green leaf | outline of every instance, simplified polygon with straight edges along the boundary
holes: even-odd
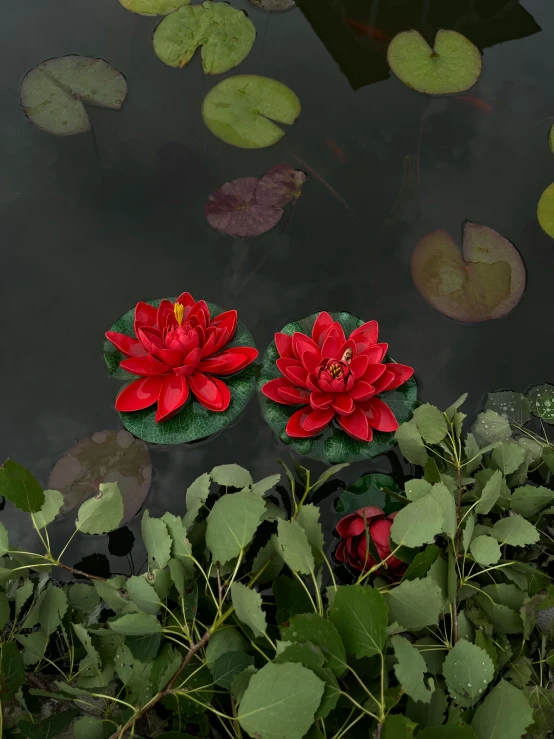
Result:
[[[489,513],[500,496],[503,478],[501,471],[496,470],[484,486],[482,490],[480,499],[475,508],[476,513],[485,514]]]
[[[453,495],[443,483],[438,483],[433,486],[430,496],[435,502],[437,507],[440,511],[442,516],[442,532],[449,538],[453,540],[455,536],[457,528],[457,520],[456,507]]]
[[[302,584],[295,579],[282,576],[275,578],[272,584],[272,588],[278,609],[277,612],[277,619],[278,623],[283,623],[290,620],[290,617],[295,614],[306,613],[312,613],[314,609],[311,601]]]
[[[8,532],[4,526],[0,521],[0,558],[9,550],[9,543]]]
[[[460,639],[448,654],[443,665],[443,672],[450,694],[458,704],[468,707],[472,705],[482,697],[494,675],[494,665],[486,651],[464,639]]]
[[[236,628],[224,626],[224,627],[216,631],[210,639],[206,648],[206,664],[211,669],[218,658],[228,652],[247,652],[249,645],[245,638]]]
[[[187,579],[193,579],[194,575],[194,565],[191,558],[192,552],[192,548],[187,536],[187,530],[181,518],[170,513],[166,513],[160,518],[166,525],[172,540],[171,554],[183,566],[185,573]]]
[[[325,692],[315,718],[324,718],[335,708],[340,696],[340,689],[336,679],[330,669],[324,667],[324,656],[322,650],[310,642],[277,642],[277,655],[274,660],[275,663],[296,662],[313,671],[325,684]]]
[[[529,734],[536,735],[546,734],[554,725],[554,691],[536,685],[532,685],[524,690],[526,696],[533,711],[533,724],[529,729]]]
[[[0,495],[12,502],[15,506],[24,511],[30,513],[36,513],[40,511],[45,501],[45,497],[42,488],[32,474],[23,467],[12,460],[7,459],[3,466],[0,467]]]
[[[402,454],[410,463],[423,466],[425,465],[427,458],[427,452],[425,448],[424,443],[416,425],[413,421],[401,424],[395,433],[395,439],[398,443]]]
[[[278,520],[277,546],[279,554],[291,570],[303,574],[308,575],[314,570],[315,564],[309,540],[304,530],[297,521],[292,521]]]
[[[214,683],[228,690],[230,690],[235,677],[242,672],[248,667],[254,665],[254,657],[241,651],[229,651],[219,656],[213,664],[211,670],[213,677]]]
[[[400,508],[403,504],[394,496],[398,494],[399,489],[392,477],[378,473],[365,475],[360,478],[343,492],[336,502],[336,512],[343,514],[353,513],[360,508],[371,505],[383,509],[387,515]]]
[[[223,565],[241,554],[252,539],[265,513],[265,504],[262,498],[247,489],[234,494],[227,494],[220,498],[214,505],[207,519],[206,544],[215,561]]]
[[[63,495],[58,490],[44,490],[45,501],[40,511],[35,514],[34,517],[37,527],[41,529],[52,523],[63,505],[64,501]]]
[[[48,635],[52,634],[60,625],[61,621],[67,610],[68,605],[66,596],[64,592],[61,588],[51,585],[48,589],[40,604],[38,616],[38,619],[44,632]]]
[[[347,652],[356,656],[356,658],[369,657],[382,652],[386,639],[387,615],[387,606],[383,597],[378,591],[368,586],[354,585],[338,587],[329,613],[329,618],[336,628],[346,648]]]
[[[154,51],[160,60],[169,66],[182,68],[189,62],[198,47],[202,45],[202,67],[206,74],[221,74],[238,65],[248,56],[256,36],[255,27],[242,10],[237,10],[224,3],[214,3],[208,0],[200,5],[183,5],[176,11],[168,15],[155,29],[153,40]]]
[[[149,510],[145,510],[142,518],[141,525],[142,535],[148,556],[148,564],[149,570],[158,569],[162,569],[166,567],[171,557],[172,543],[172,539],[169,534],[165,521],[159,518],[150,518]]]
[[[154,615],[142,613],[130,613],[108,622],[110,628],[116,633],[131,636],[144,636],[154,634],[163,630],[158,620]]]
[[[478,739],[519,739],[523,736],[533,720],[533,713],[527,699],[523,693],[505,680],[501,680],[477,709],[473,718],[471,725]]]
[[[298,663],[286,663],[282,664],[268,663],[252,676],[239,706],[238,719],[241,726],[248,734],[265,739],[302,739],[312,724],[323,695],[325,686],[323,681],[312,672]]]
[[[485,406],[485,410],[492,410],[508,419],[512,423],[520,427],[525,425],[530,420],[530,403],[522,394],[510,391],[504,391],[488,394]]]
[[[414,479],[410,480],[405,483],[405,491],[407,496],[411,501],[415,501],[428,495],[432,489],[432,484],[424,479]]]
[[[211,480],[222,486],[238,488],[243,488],[253,484],[253,480],[251,474],[244,468],[236,464],[228,464],[214,467],[210,473]]]
[[[500,546],[496,540],[490,536],[486,535],[482,535],[477,537],[471,541],[470,547],[470,551],[475,560],[481,565],[486,567],[497,563],[501,556]]]
[[[416,723],[421,727],[439,727],[444,723],[446,709],[448,705],[448,700],[444,690],[440,688],[436,688],[433,692],[429,703],[415,702],[411,699],[408,700],[406,708],[406,714],[408,718]]]
[[[383,726],[383,730],[381,735],[381,739],[411,739],[413,736],[413,732],[417,725],[404,716],[399,714],[390,714],[387,718]]]
[[[508,544],[514,546],[524,546],[536,543],[540,538],[539,534],[534,525],[518,515],[504,518],[496,522],[492,528],[491,535],[503,545]]]
[[[526,395],[531,407],[531,413],[549,423],[554,423],[554,385],[545,382],[545,384],[533,387]],[[551,235],[552,235],[545,227],[541,221],[541,210],[544,214],[543,203],[546,205],[542,198],[546,200],[545,196],[552,193],[552,184],[544,192],[538,207],[538,211],[539,221],[544,230]]]
[[[272,582],[278,576],[282,569],[284,564],[283,560],[277,552],[277,541],[274,534],[269,541],[259,551],[255,557],[252,564],[252,574],[257,573],[264,568],[262,574],[257,578],[256,583],[261,584]]]
[[[433,690],[428,689],[424,682],[424,674],[426,671],[426,664],[420,652],[406,639],[400,636],[392,636],[391,641],[397,661],[394,669],[397,678],[402,687],[403,691],[415,701],[420,701],[426,703],[430,703]]]
[[[60,734],[65,731],[79,714],[78,710],[72,709],[66,709],[63,712],[51,715],[38,723],[31,723],[27,721],[19,721],[17,726],[22,736],[31,739],[50,739]]]
[[[263,636],[266,632],[267,627],[265,614],[262,608],[262,599],[259,593],[238,582],[234,582],[231,586],[231,597],[237,618],[243,623],[249,626],[256,636]]]
[[[515,442],[511,441],[502,443],[493,450],[491,457],[493,465],[505,475],[512,473],[522,464],[526,456],[525,451],[520,445]]]
[[[442,532],[443,524],[443,514],[431,492],[406,506],[398,512],[393,522],[390,534],[395,543],[410,547],[416,547],[434,542],[435,536]]]
[[[115,724],[111,721],[98,719],[91,716],[82,716],[75,721],[73,729],[75,739],[109,739],[115,729]]]
[[[419,432],[424,441],[428,444],[437,444],[444,439],[447,433],[447,426],[444,414],[437,408],[429,404],[424,404],[415,409],[413,418]]]
[[[186,3],[190,2],[190,0],[119,0],[124,7],[132,12],[146,16],[167,15]]]
[[[434,545],[429,545],[421,552],[419,552],[410,564],[403,577],[402,580],[412,580],[425,577],[431,566],[436,560],[440,553],[440,549]]]
[[[327,666],[337,678],[343,675],[347,665],[345,648],[340,635],[333,623],[316,614],[298,614],[291,617],[289,627],[281,627],[281,636],[284,641],[292,641],[311,642],[320,648],[327,658]]]
[[[245,693],[251,678],[258,671],[254,666],[250,666],[234,677],[231,687],[231,692],[238,704],[240,703],[244,694]]]
[[[397,622],[407,630],[417,630],[427,626],[437,625],[442,608],[442,593],[436,582],[429,578],[404,581],[384,594],[389,610],[389,622]]]
[[[187,511],[183,519],[183,523],[186,529],[190,528],[194,522],[202,506],[207,499],[210,491],[210,484],[211,480],[208,473],[204,473],[193,482],[186,492],[186,503]]]
[[[463,527],[462,540],[463,550],[467,552],[469,548],[473,535],[475,527],[476,519],[473,513],[467,516],[464,528]]]
[[[321,552],[323,552],[324,546],[324,538],[321,524],[319,520],[320,514],[319,508],[313,504],[304,504],[300,509],[297,520],[300,525],[304,530],[310,544],[316,561],[320,561],[322,558]]]
[[[472,728],[467,724],[455,724],[449,722],[447,725],[427,728],[424,729],[417,734],[417,739],[476,739],[476,735]]]
[[[523,623],[520,614],[507,606],[495,603],[485,596],[478,594],[473,598],[480,605],[483,612],[484,612],[498,634],[519,634],[523,633]]]
[[[311,488],[312,493],[319,489],[323,485],[332,477],[340,471],[350,465],[347,463],[340,463],[332,466],[320,475],[320,476],[316,482]]]
[[[242,148],[260,148],[273,145],[282,138],[284,132],[276,123],[292,125],[300,113],[301,109],[300,102],[294,92],[280,82],[269,78],[253,75],[239,75],[224,80],[210,90],[203,101],[202,114],[205,123],[212,133],[226,143]]]
[[[482,591],[487,594],[497,603],[509,607],[514,610],[519,611],[523,605],[526,593],[521,590],[514,585],[501,583],[482,586]]]
[[[4,702],[14,697],[24,683],[25,677],[25,668],[23,660],[15,641],[0,643],[0,700]]]
[[[149,633],[136,636],[126,636],[125,643],[129,648],[133,656],[137,659],[143,662],[147,662],[154,659],[158,653],[159,648],[161,641],[161,632]]]
[[[48,642],[48,636],[42,631],[34,631],[25,636],[19,635],[16,640],[24,647],[23,660],[26,666],[35,665],[45,654]]]
[[[160,608],[160,604],[158,596],[152,585],[151,585],[141,576],[131,576],[127,582],[127,592],[132,601],[144,612],[148,614],[156,614]]]
[[[510,425],[507,419],[492,410],[488,410],[479,414],[473,427],[473,433],[478,442],[481,447],[498,442],[506,442],[512,437],[512,431]]]
[[[281,475],[282,474],[278,473],[267,477],[253,484],[251,487],[252,492],[256,493],[256,494],[261,496],[278,485],[281,479]],[[316,488],[312,486],[312,492]]]
[[[23,607],[27,601],[33,593],[34,589],[34,584],[31,580],[26,579],[18,588],[15,595],[15,616],[18,617]]]
[[[554,500],[554,491],[542,486],[525,485],[514,490],[511,497],[511,507],[514,512],[525,518],[530,518],[536,515]]]
[[[74,608],[82,611],[86,613],[90,613],[100,605],[101,600],[95,588],[91,585],[80,583],[73,583],[70,587],[67,593],[69,604]]]
[[[92,677],[100,674],[102,665],[98,651],[94,648],[91,637],[85,628],[80,624],[73,623],[72,626],[79,640],[85,649],[87,656],[80,664],[79,669],[80,673],[86,677]]]
[[[104,534],[119,527],[124,515],[124,506],[122,497],[117,483],[99,483],[99,493],[94,497],[84,502],[79,509],[76,524],[76,528],[86,534]]]
[[[153,686],[155,690],[160,691],[164,689],[180,667],[183,659],[183,655],[171,645],[166,643],[156,658],[152,667],[151,680]]]

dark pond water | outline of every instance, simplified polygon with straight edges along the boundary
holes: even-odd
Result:
[[[254,151],[238,150],[215,139],[201,121],[200,106],[205,93],[220,79],[203,76],[198,55],[184,71],[166,68],[151,51],[151,35],[157,20],[130,14],[115,0],[21,0],[4,13],[1,34],[5,62],[0,68],[1,141],[0,206],[2,213],[2,453],[29,467],[45,486],[56,459],[78,439],[102,430],[122,428],[112,403],[121,384],[108,377],[102,356],[103,332],[138,300],[175,295],[186,289],[225,308],[235,307],[262,349],[285,323],[323,309],[346,310],[367,320],[376,318],[396,360],[415,366],[421,399],[444,406],[469,390],[468,413],[478,412],[486,390],[515,389],[552,379],[551,304],[554,246],[535,221],[539,195],[554,178],[554,160],[546,140],[554,110],[554,5],[542,0],[302,0],[291,13],[267,15],[241,0],[232,3],[247,10],[259,34],[251,54],[233,73],[254,73],[278,79],[296,91],[304,107],[300,117],[278,146]],[[424,233],[442,226],[458,236],[464,218],[491,226],[513,241],[526,261],[528,284],[524,299],[505,319],[472,326],[454,323],[426,304],[412,283],[408,264],[416,242]],[[89,108],[94,133],[64,139],[44,134],[27,122],[17,102],[22,75],[44,59],[72,53],[104,58],[128,77],[129,95],[122,113]],[[484,102],[445,98],[429,101],[389,76],[383,40],[366,35],[364,23],[379,28],[386,38],[413,26],[431,35],[439,27],[459,29],[484,50],[484,72],[470,95]],[[195,477],[217,464],[236,462],[248,467],[256,478],[275,471],[274,459],[283,454],[253,399],[239,423],[212,440],[188,447],[152,449],[153,481],[147,504],[154,516],[168,510],[183,514],[185,489]],[[313,171],[291,218],[267,235],[251,240],[225,238],[209,227],[202,212],[207,195],[229,179],[260,175],[281,161]],[[0,515],[9,524],[12,540],[26,548],[34,544],[25,518],[8,505]],[[105,548],[106,542],[82,537],[67,554],[68,561]],[[389,469],[387,459],[354,465],[342,477],[347,483],[367,471]],[[55,536],[63,539],[73,524],[69,519],[54,526]]]

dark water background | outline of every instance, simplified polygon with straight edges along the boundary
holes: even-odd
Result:
[[[471,394],[465,412],[476,414],[487,390],[523,388],[553,379],[551,300],[554,271],[554,245],[536,222],[536,204],[543,189],[554,179],[554,159],[546,142],[554,107],[554,4],[546,0],[304,0],[291,13],[268,15],[239,0],[231,4],[246,9],[259,34],[248,59],[228,74],[252,73],[274,77],[294,89],[303,104],[302,114],[277,147],[252,151],[236,149],[215,139],[202,122],[200,110],[204,94],[222,78],[203,76],[198,53],[186,70],[169,69],[152,53],[151,34],[158,21],[129,13],[114,0],[19,0],[3,13],[0,76],[0,207],[2,215],[1,454],[29,467],[45,487],[54,462],[74,441],[96,431],[122,427],[112,404],[122,383],[109,378],[102,357],[103,332],[137,301],[190,292],[226,308],[236,308],[262,350],[284,323],[322,309],[345,310],[367,320],[376,318],[396,360],[415,367],[422,399],[445,407],[465,390]],[[412,284],[408,264],[416,242],[424,233],[442,226],[458,236],[464,219],[486,224],[514,241],[527,265],[528,287],[522,302],[505,319],[468,327],[451,321],[426,304]],[[31,126],[18,105],[19,86],[24,73],[45,59],[72,53],[104,58],[128,77],[129,95],[121,113],[89,107],[94,134],[57,139]],[[414,26],[430,35],[439,27],[459,29],[484,50],[484,74],[470,93],[492,106],[490,112],[451,97],[430,100],[389,77],[384,44],[355,31],[345,18],[376,26],[389,35]],[[188,447],[151,450],[155,474],[147,503],[153,515],[184,512],[184,492],[194,478],[218,464],[236,462],[250,468],[255,479],[278,470],[273,461],[283,454],[253,399],[239,423],[210,441]],[[267,235],[251,240],[225,238],[208,227],[202,209],[210,192],[238,176],[259,176],[279,162],[300,166],[295,154],[339,192],[357,218],[312,175],[291,217]],[[8,504],[0,515],[9,528],[11,541],[24,549],[36,544],[26,516]],[[107,539],[81,536],[66,554],[67,563],[106,548]],[[348,483],[369,470],[389,470],[386,458],[355,465],[340,476]],[[51,526],[53,537],[61,541],[72,528],[72,519]]]

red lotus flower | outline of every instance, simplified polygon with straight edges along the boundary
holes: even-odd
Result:
[[[373,441],[373,429],[385,432],[396,431],[398,423],[391,409],[377,395],[396,388],[412,377],[413,369],[405,365],[382,362],[389,345],[377,342],[378,326],[376,321],[367,322],[353,331],[347,340],[340,322],[335,322],[327,312],[321,312],[315,322],[311,337],[299,332],[291,336],[280,333],[275,334],[275,343],[280,356],[275,364],[284,377],[269,381],[262,388],[262,393],[272,401],[282,404],[303,406],[290,417],[285,430],[290,437],[303,438],[317,435],[335,418],[344,431],[356,439],[367,442]]]
[[[174,302],[163,300],[157,308],[140,301],[135,308],[134,330],[136,338],[112,331],[106,332],[106,337],[115,347],[129,358],[120,363],[121,368],[140,377],[122,390],[116,400],[116,409],[123,412],[138,411],[157,403],[156,422],[164,421],[177,413],[188,400],[191,391],[198,401],[210,411],[221,412],[228,408],[231,398],[227,385],[217,376],[227,376],[242,370],[257,358],[259,351],[249,346],[224,349],[234,336],[237,324],[236,310],[225,311],[212,319],[206,301],[195,301],[189,293],[184,293]]]
[[[341,539],[335,552],[335,557],[341,564],[345,562],[358,571],[368,570],[377,564],[368,548],[368,539],[371,538],[381,561],[391,554],[390,537],[390,531],[396,512],[386,516],[383,510],[374,506],[367,506],[343,518],[339,522],[336,529]],[[406,568],[406,564],[392,555],[381,568],[391,575],[402,575]]]

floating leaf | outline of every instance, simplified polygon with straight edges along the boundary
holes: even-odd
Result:
[[[83,103],[120,110],[127,95],[127,83],[124,76],[102,59],[73,55],[46,60],[26,74],[22,82],[21,89],[21,104],[28,119],[39,128],[49,133],[60,135],[72,135],[90,131],[90,121]]]
[[[504,316],[512,310],[522,297],[525,288],[526,272],[519,252],[509,241],[491,228],[466,221],[464,225],[461,251],[449,233],[443,229],[429,233],[418,242],[412,255],[411,270],[414,283],[421,294],[432,306],[445,315],[456,320],[471,323],[490,320]]]
[[[223,2],[215,3],[207,0],[200,5],[191,5],[185,4],[162,20],[155,30],[153,38],[154,51],[160,60],[169,66],[182,68],[190,61],[198,47],[202,45],[202,67],[206,74],[221,74],[238,65],[248,56],[256,36],[255,27],[242,10],[238,10]]]
[[[529,391],[526,396],[531,405],[531,411],[533,415],[537,416],[548,423],[554,423],[554,385],[546,383],[542,385],[536,386]]]
[[[120,0],[120,2],[126,9],[138,14],[149,16],[162,15],[166,15],[173,12],[178,8],[190,2],[190,0]]]
[[[295,93],[283,84],[273,79],[254,75],[242,75],[224,79],[206,95],[202,108],[202,115],[205,123],[213,134],[227,143],[242,148],[262,148],[277,143],[285,133],[276,123],[292,125],[300,113],[301,108],[300,103]]]
[[[260,179],[249,177],[240,178],[227,183],[210,195],[204,209],[208,223],[217,231],[232,236],[256,236],[267,232],[277,224],[283,215],[282,207],[290,200],[300,197],[300,190],[307,177],[304,173],[282,164],[275,167]]]
[[[460,705],[468,707],[474,704],[485,692],[494,675],[494,665],[486,651],[464,639],[460,639],[449,652],[443,664],[443,672],[450,694]]]
[[[215,503],[207,519],[206,544],[212,554],[214,561],[223,565],[241,554],[252,539],[261,521],[265,511],[264,500],[246,488],[235,494],[229,494],[222,497]]]
[[[471,723],[473,729],[478,739],[519,739],[523,736],[533,720],[533,713],[528,701],[523,693],[505,680],[501,680],[477,709]]]
[[[537,218],[540,225],[544,232],[552,238],[554,238],[554,183],[551,183],[543,192],[539,200],[537,208]]]
[[[406,85],[419,92],[431,95],[438,95],[459,93],[470,89],[476,82],[482,72],[482,59],[478,48],[462,35],[452,30],[439,30],[436,35],[433,49],[417,30],[402,31],[392,39],[387,51],[387,60],[394,74]]]
[[[487,400],[485,406],[485,410],[491,410],[501,415],[512,423],[522,426],[526,424],[530,417],[530,403],[522,394],[510,391],[500,391],[502,392],[490,393],[487,396]]]
[[[76,522],[76,528],[86,534],[104,534],[120,526],[124,511],[122,498],[117,483],[100,483],[99,491],[95,497],[86,501],[80,506]]]
[[[395,674],[405,693],[415,701],[426,703],[430,702],[433,691],[426,687],[424,680],[424,674],[427,670],[425,661],[419,650],[410,643],[407,639],[396,635],[391,638],[391,642],[398,662],[395,666]]]

